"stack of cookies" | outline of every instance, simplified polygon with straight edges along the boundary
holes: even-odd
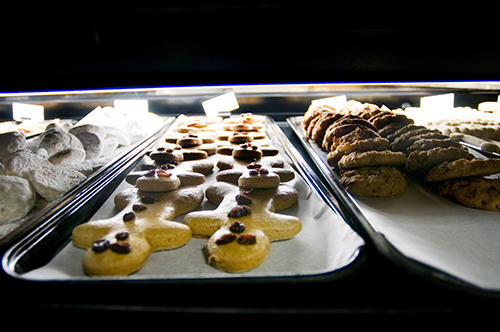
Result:
[[[449,137],[438,130],[415,124],[413,120],[404,115],[376,105],[350,100],[344,107],[337,109],[327,106],[311,105],[305,114],[302,125],[308,137],[327,152],[327,163],[339,172],[341,185],[354,195],[376,197],[394,196],[403,192],[407,183],[405,176],[409,175],[418,181],[435,185],[439,194],[454,198],[463,205],[485,210],[500,210],[500,179],[487,178],[500,172],[500,159],[490,158],[476,158],[458,141]]]
[[[311,106],[306,113],[302,125],[308,136],[311,139],[327,153],[327,163],[339,172],[341,185],[353,194],[357,195],[375,197],[385,197],[397,195],[403,192],[407,184],[406,178],[403,170],[406,164],[407,157],[403,152],[390,150],[390,141],[378,132],[387,127],[397,127],[412,121],[404,116],[396,116],[387,109],[368,103],[362,103],[351,100],[342,108],[337,110],[329,106]]]

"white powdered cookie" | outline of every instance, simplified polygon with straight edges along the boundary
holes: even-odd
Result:
[[[3,223],[19,219],[25,217],[31,210],[34,206],[36,201],[36,193],[33,189],[28,180],[16,176],[0,175],[0,223]]]

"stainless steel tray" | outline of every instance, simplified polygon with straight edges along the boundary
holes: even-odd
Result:
[[[163,122],[159,123],[156,129],[130,146],[125,148],[115,157],[111,159],[103,166],[80,183],[57,199],[53,201],[38,200],[36,205],[29,214],[20,219],[8,222],[0,225],[0,252],[4,251],[11,244],[18,239],[25,233],[37,227],[45,227],[40,225],[56,218],[67,209],[82,195],[88,195],[88,191],[93,188],[97,188],[107,181],[113,181],[115,176],[109,174],[113,170],[121,168],[125,165],[132,164],[139,159],[144,148],[150,144],[170,126],[176,118],[171,116],[162,117]],[[90,208],[86,211],[93,211]],[[113,176],[113,179],[109,178]]]
[[[299,216],[303,223],[303,230],[293,239],[272,243],[270,254],[262,265],[250,272],[239,274],[231,274],[217,270],[207,264],[201,250],[206,240],[192,238],[187,245],[177,249],[152,253],[144,267],[134,274],[123,277],[93,277],[85,275],[82,268],[82,259],[85,251],[74,246],[70,240],[71,230],[77,225],[88,220],[110,217],[115,214],[113,200],[114,194],[130,186],[124,181],[113,183],[102,181],[97,185],[86,189],[85,193],[73,198],[53,222],[38,230],[32,231],[8,249],[2,260],[2,267],[7,274],[16,279],[26,281],[54,281],[58,282],[71,281],[87,282],[108,280],[135,281],[166,281],[209,280],[275,280],[288,279],[317,280],[342,278],[354,271],[364,260],[364,240],[344,221],[342,217],[319,192],[320,188],[304,175],[281,145],[286,144],[287,139],[279,127],[272,119],[268,118],[265,123],[268,135],[286,161],[286,166],[299,171],[291,184],[297,188],[299,195],[299,204],[281,212]],[[104,190],[112,192],[108,199],[99,204],[98,209],[86,219],[78,215],[90,204],[97,204],[96,200],[90,201]],[[121,180],[131,170],[118,168],[111,173],[120,173]],[[215,172],[208,175],[204,186],[207,186],[215,180]],[[203,204],[200,208],[215,208]],[[183,215],[175,219],[182,223]],[[217,155],[208,156],[216,161]],[[160,137],[157,142],[163,142]]]
[[[337,175],[326,162],[326,152],[322,151],[315,143],[308,139],[301,125],[302,116],[288,118],[287,121],[320,171],[331,195],[351,214],[355,216],[355,222],[367,241],[373,243],[384,255],[409,271],[439,282],[443,282],[470,292],[498,296],[500,289],[500,241],[500,216],[498,212],[477,210],[462,206],[446,198],[438,196],[429,189],[411,180],[405,192],[401,195],[389,198],[353,197],[340,186]]]

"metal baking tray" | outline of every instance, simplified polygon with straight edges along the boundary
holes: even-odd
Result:
[[[70,237],[71,231],[76,225],[91,220],[112,217],[115,213],[113,201],[114,194],[130,186],[123,178],[131,171],[129,167],[118,166],[107,174],[115,174],[113,182],[105,177],[71,197],[53,219],[27,234],[8,249],[2,259],[2,267],[8,275],[19,280],[29,282],[45,281],[66,282],[87,282],[108,280],[115,281],[152,281],[169,282],[221,280],[298,280],[329,280],[342,278],[354,271],[364,262],[364,240],[345,221],[342,216],[323,195],[326,191],[309,176],[303,173],[303,169],[297,166],[282,146],[292,147],[275,121],[267,117],[265,123],[268,136],[286,161],[285,165],[297,171],[297,175],[291,183],[299,192],[299,202],[294,206],[278,213],[293,214],[301,218],[303,225],[302,231],[292,239],[272,243],[270,253],[262,265],[253,270],[239,274],[232,274],[220,271],[207,264],[201,250],[207,240],[193,238],[185,246],[173,250],[153,252],[143,268],[128,276],[93,277],[85,274],[82,267],[82,259],[85,251],[72,245]],[[202,186],[207,186],[215,180],[216,171],[206,176],[206,181]],[[97,204],[97,210],[87,216],[84,212],[89,205]],[[106,200],[99,200],[103,192],[111,193]],[[153,146],[161,144],[164,140],[160,137]],[[183,215],[174,220],[182,223]],[[217,154],[208,157],[216,161]],[[215,208],[203,204],[200,208]],[[140,163],[134,169],[140,168]]]
[[[385,256],[410,272],[437,282],[469,292],[496,297],[500,295],[500,257],[498,253],[500,249],[500,228],[498,212],[477,210],[463,206],[446,198],[438,196],[428,188],[410,179],[404,194],[388,198],[354,197],[341,187],[337,173],[326,163],[326,153],[307,137],[301,125],[303,116],[288,117],[287,122],[296,134],[322,175],[331,196],[354,217],[350,219],[368,243],[372,244]]]
[[[113,170],[131,166],[139,160],[144,149],[148,146],[171,125],[175,118],[171,116],[165,116],[155,129],[140,140],[123,150],[83,181],[57,199],[53,201],[38,200],[34,208],[24,217],[20,219],[11,221],[0,225],[0,253],[25,233],[34,228],[46,227],[42,225],[56,218],[71,206],[75,202],[79,199],[83,199],[82,195],[88,195],[87,192],[92,188],[96,188],[109,181],[115,181],[117,175],[113,174]],[[93,211],[89,208],[84,211]]]

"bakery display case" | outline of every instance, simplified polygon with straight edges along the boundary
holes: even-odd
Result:
[[[308,136],[303,127],[304,116],[312,104],[341,105],[353,100],[412,118],[414,124],[437,128],[470,152],[475,159],[497,160],[498,156],[496,134],[500,127],[497,115],[500,84],[487,81],[467,82],[272,84],[189,86],[13,93],[0,94],[0,113],[4,123],[14,126],[5,131],[19,130],[26,119],[14,119],[13,109],[19,105],[36,106],[43,110],[43,118],[35,130],[24,134],[29,141],[37,138],[56,123],[74,128],[90,119],[103,126],[110,116],[116,123],[128,116],[151,117],[153,124],[132,143],[105,161],[86,179],[23,219],[2,223],[2,284],[16,289],[15,309],[46,314],[55,310],[75,317],[83,312],[92,315],[146,314],[178,315],[255,314],[300,315],[317,314],[342,320],[359,315],[397,319],[411,315],[455,321],[463,315],[490,315],[498,305],[498,296],[497,211],[469,207],[441,195],[409,174],[404,192],[388,197],[366,197],[352,193],[342,185],[338,173],[327,161],[327,153]],[[184,124],[191,123],[187,133],[196,137],[195,124],[208,119],[234,123],[252,115],[262,120],[258,128],[243,131],[265,133],[265,144],[253,136],[255,149],[276,150],[272,156],[259,156],[261,163],[280,161],[280,166],[294,175],[292,180],[280,180],[297,195],[297,201],[283,210],[272,211],[278,218],[299,218],[302,230],[288,238],[271,242],[270,250],[263,262],[245,272],[229,272],[211,265],[203,252],[210,236],[189,237],[188,242],[175,249],[151,251],[141,268],[130,273],[94,275],[84,262],[87,250],[75,246],[72,240],[74,228],[97,221],[111,219],[118,215],[115,198],[135,185],[134,173],[151,170],[152,153],[165,145],[176,134],[176,143]],[[213,166],[202,178],[203,204],[175,216],[173,222],[189,225],[191,214],[212,212],[221,215],[208,192],[219,183],[223,158],[234,158],[214,149],[204,159]],[[228,300],[227,290],[235,297],[244,289],[241,301]],[[114,292],[128,294],[124,297],[102,296]],[[218,138],[217,149],[228,148]],[[133,106],[131,110],[121,111],[124,104]],[[230,106],[222,102],[221,97],[229,98]],[[279,173],[274,166],[270,166],[271,173]],[[272,294],[264,300],[259,294]]]

